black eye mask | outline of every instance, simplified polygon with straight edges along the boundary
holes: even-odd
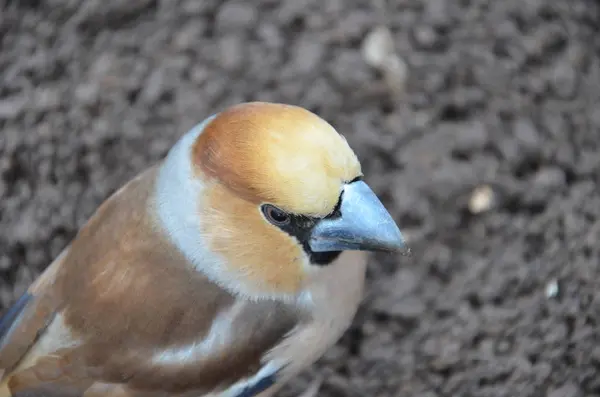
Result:
[[[319,252],[312,251],[309,245],[309,241],[312,230],[322,219],[332,219],[341,216],[340,209],[342,196],[340,195],[338,202],[331,214],[324,218],[311,217],[302,215],[289,214],[270,204],[264,204],[261,208],[263,214],[268,221],[278,227],[283,231],[296,238],[302,245],[304,250],[309,257],[311,264],[322,266],[330,264],[340,255],[341,251]]]

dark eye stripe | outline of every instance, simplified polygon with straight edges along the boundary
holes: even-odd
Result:
[[[277,208],[270,204],[262,204],[261,209],[266,219],[274,225],[278,227],[284,232],[294,237],[299,241],[307,255],[308,255],[312,264],[320,266],[324,266],[331,263],[341,252],[328,252],[316,253],[311,250],[309,244],[308,244],[311,232],[315,225],[323,219],[294,214],[283,213],[289,216],[290,219],[284,223],[271,221],[268,214],[271,209]],[[336,216],[336,211],[328,216],[331,217]]]
[[[341,207],[342,202],[343,190],[340,194],[339,198],[334,208],[331,213],[326,216],[325,218],[329,219],[337,217],[341,215],[340,209]],[[357,176],[349,182],[346,184],[350,184],[359,181],[363,179],[363,176]]]
[[[339,198],[332,212],[325,217],[327,219],[335,218],[341,216],[341,212],[340,211],[342,202],[343,190],[340,194]]]

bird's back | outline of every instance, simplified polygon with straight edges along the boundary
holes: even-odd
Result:
[[[56,391],[59,384],[75,385],[75,396],[97,383],[125,385],[132,389],[147,389],[181,392],[187,390],[205,392],[235,383],[240,377],[251,376],[260,369],[262,356],[282,339],[297,323],[302,314],[284,303],[273,301],[251,301],[236,297],[195,270],[164,236],[152,216],[154,183],[157,169],[152,168],[133,180],[104,203],[65,250],[18,301],[4,315],[0,323],[0,367],[4,372],[3,384],[8,383],[14,390],[47,389],[43,384],[49,382]]]

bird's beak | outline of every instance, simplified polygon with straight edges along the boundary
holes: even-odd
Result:
[[[404,239],[398,227],[389,213],[372,190],[365,182],[358,180],[344,186],[340,210],[342,216],[331,218],[324,218],[316,224],[312,231],[309,244],[313,252],[353,250],[370,251],[397,251],[405,248]]]

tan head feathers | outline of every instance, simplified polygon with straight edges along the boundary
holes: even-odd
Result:
[[[338,200],[343,184],[361,175],[361,166],[356,156],[343,137],[328,123],[314,113],[297,106],[273,103],[251,102],[231,107],[216,116],[205,128],[193,148],[193,163],[202,174],[215,179],[245,199],[256,203],[269,202],[289,212],[314,216],[325,216],[333,210]]]

